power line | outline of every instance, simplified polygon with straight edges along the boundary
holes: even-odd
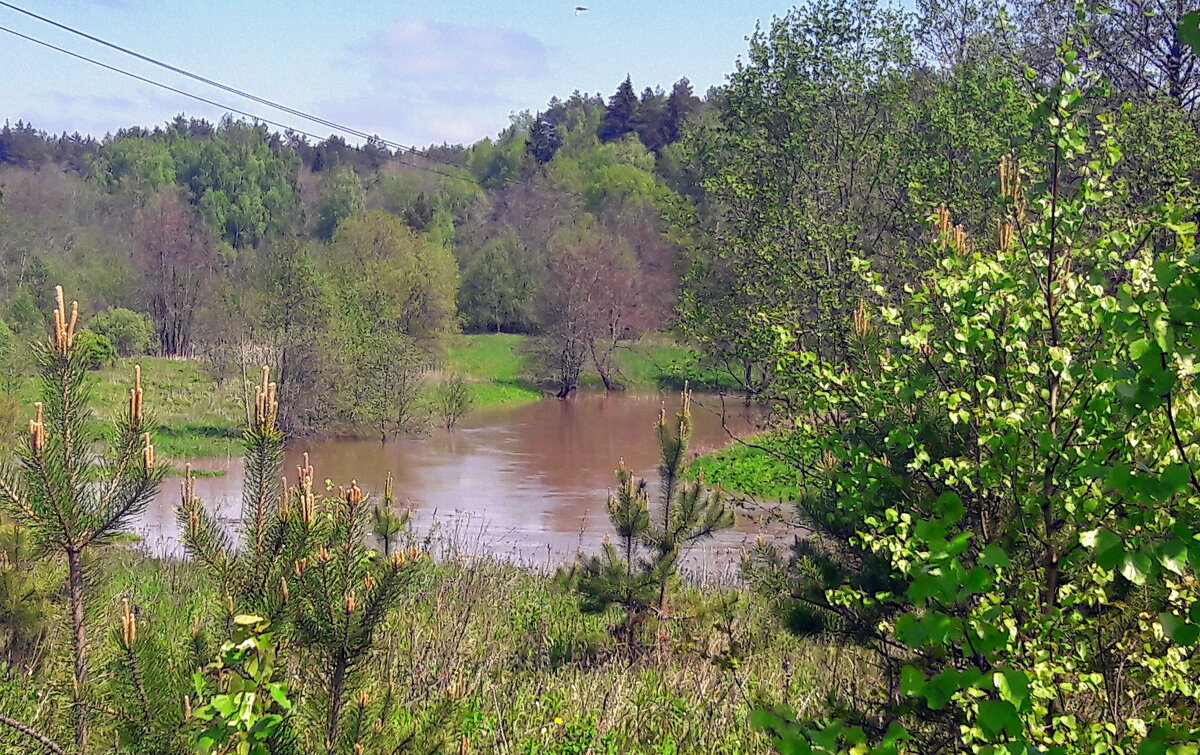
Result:
[[[189,92],[100,61],[25,34],[1,25],[0,30],[43,47],[173,93],[289,131],[320,141],[325,138],[319,135]],[[445,177],[477,185],[475,180],[411,162],[402,160],[399,155],[384,153],[383,157],[403,165]],[[440,162],[411,147],[405,147],[408,152],[436,162]],[[334,126],[338,130],[355,135],[362,133],[352,129]],[[458,167],[451,164],[442,162],[451,167]],[[0,4],[9,6],[1,0]]]
[[[154,65],[233,94],[310,121],[365,139],[376,139],[376,136],[311,114],[214,80],[130,49],[20,7],[4,0],[0,0],[0,5],[96,43]],[[397,149],[431,158],[416,147],[378,138],[380,142]]]

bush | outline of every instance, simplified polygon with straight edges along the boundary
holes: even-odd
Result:
[[[999,161],[1000,219],[982,233],[969,234],[944,205],[935,214],[928,255],[940,255],[938,267],[895,306],[862,304],[852,320],[845,364],[787,345],[777,364],[797,418],[796,443],[811,443],[797,506],[813,535],[795,539],[789,558],[765,545],[747,559],[747,577],[788,607],[791,628],[845,637],[876,659],[886,682],[857,688],[833,704],[845,706],[844,724],[821,716],[799,721],[785,708],[755,714],[782,752],[1193,753],[1200,736],[1200,688],[1195,683],[1200,624],[1200,517],[1200,386],[1194,368],[1200,349],[1192,334],[1200,316],[1200,267],[1196,254],[1198,196],[1189,188],[1170,201],[1136,211],[1126,184],[1112,177],[1121,157],[1116,128],[1092,128],[1086,98],[1096,84],[1071,52],[1063,53],[1061,81],[1039,99],[1026,157]]]
[[[155,336],[153,323],[148,316],[125,308],[111,308],[91,319],[90,327],[92,331],[109,339],[115,348],[118,355],[122,357],[129,357],[148,353]]]
[[[116,361],[117,353],[112,341],[106,336],[87,329],[80,329],[76,335],[81,348],[87,355],[87,365],[90,370],[97,370]]]

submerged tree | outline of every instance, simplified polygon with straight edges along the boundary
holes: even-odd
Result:
[[[471,411],[474,403],[474,397],[466,380],[461,374],[453,373],[437,386],[433,395],[433,405],[436,412],[446,429],[452,431],[459,421]]]
[[[617,604],[625,613],[625,622],[616,632],[632,650],[635,646],[637,627],[652,616],[664,621],[670,618],[670,597],[682,557],[699,542],[733,525],[734,515],[720,490],[705,487],[702,479],[688,483],[684,478],[692,428],[690,391],[684,390],[674,425],[668,422],[665,407],[660,413],[657,430],[661,454],[659,469],[660,493],[657,506],[652,509],[646,481],[637,478],[621,463],[617,471],[617,492],[609,497],[608,513],[618,541],[606,540],[601,554],[581,557],[566,578],[580,596],[582,610],[597,612]]]
[[[44,550],[62,556],[67,566],[66,588],[73,655],[72,690],[75,748],[84,751],[89,741],[89,643],[85,622],[88,593],[84,555],[122,531],[146,506],[157,491],[166,468],[157,462],[143,406],[140,367],[136,369],[128,406],[116,422],[105,454],[101,452],[103,439],[89,409],[90,386],[87,380],[86,355],[76,337],[77,303],[67,312],[61,287],[57,287],[52,338],[36,347],[42,371],[43,396],[30,423],[26,443],[18,450],[16,468],[0,470],[0,502],[5,514],[30,532]]]

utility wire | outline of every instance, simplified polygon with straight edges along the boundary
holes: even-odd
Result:
[[[238,88],[225,84],[127,48],[20,7],[4,0],[0,0],[0,5],[96,43],[151,64],[255,102],[363,139],[375,139],[395,149],[420,155],[432,160],[429,156],[414,146],[393,142],[262,97]],[[455,168],[451,163],[443,163]]]
[[[320,141],[324,139],[322,136],[215,101],[97,60],[19,32],[1,25],[0,30],[57,52],[182,96],[289,131]],[[476,185],[477,181],[430,167],[401,159],[400,154],[382,154],[382,156],[399,164],[453,179]],[[405,148],[411,153],[432,160],[414,148]],[[360,132],[335,126],[336,129],[357,135]],[[8,5],[1,0],[0,4]]]

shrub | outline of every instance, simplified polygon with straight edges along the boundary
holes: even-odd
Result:
[[[1200,322],[1200,261],[1195,252],[1197,198],[1191,191],[1142,213],[1130,212],[1128,188],[1115,179],[1117,123],[1091,130],[1085,107],[1093,84],[1068,51],[1059,84],[1042,97],[1027,159],[1006,157],[999,163],[1000,217],[988,233],[969,233],[938,207],[930,248],[941,257],[937,270],[898,307],[860,306],[853,318],[847,365],[795,348],[780,357],[814,464],[804,469],[800,509],[817,534],[796,544],[786,585],[768,548],[750,558],[751,575],[791,608],[793,627],[841,636],[871,652],[885,672],[883,683],[848,693],[828,718],[800,721],[784,708],[755,716],[783,752],[977,753],[1192,752],[1200,732],[1200,697],[1196,669],[1200,624],[1198,512],[1200,508],[1200,385],[1196,381],[1195,323]]]
[[[96,370],[111,364],[116,360],[117,352],[112,342],[108,337],[87,329],[80,329],[76,337],[79,343],[78,348],[82,355],[87,369]]]
[[[123,308],[112,308],[92,318],[89,329],[100,335],[107,337],[115,348],[118,355],[122,357],[130,357],[148,353],[155,334],[153,323],[147,315]]]
[[[433,408],[447,430],[452,430],[459,421],[470,412],[474,402],[469,386],[463,376],[456,373],[452,375],[435,388],[433,395]]]

